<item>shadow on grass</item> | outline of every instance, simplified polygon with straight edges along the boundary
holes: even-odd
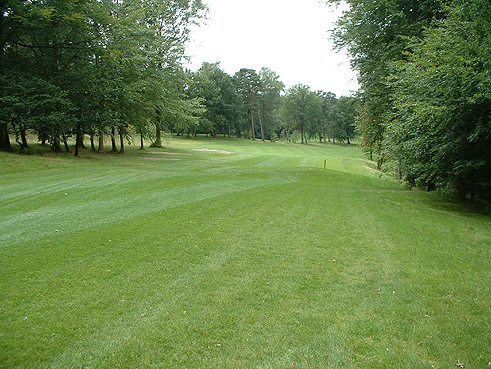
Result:
[[[467,216],[480,216],[491,217],[491,208],[490,204],[483,202],[471,200],[461,201],[457,200],[456,196],[452,194],[446,194],[435,190],[426,202],[429,206],[437,210],[448,212],[452,212]]]

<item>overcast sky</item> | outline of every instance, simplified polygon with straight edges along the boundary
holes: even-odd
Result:
[[[263,66],[272,69],[280,75],[282,81],[289,87],[297,83],[309,85],[312,89],[330,91],[339,95],[345,95],[358,88],[355,74],[350,68],[348,59],[344,52],[336,53],[329,38],[329,32],[341,11],[313,0],[205,0],[209,8],[209,18],[203,26],[192,30],[192,40],[188,46],[187,54],[191,57],[191,70],[197,70],[203,62],[221,62],[221,68],[231,75],[244,67],[258,70]]]

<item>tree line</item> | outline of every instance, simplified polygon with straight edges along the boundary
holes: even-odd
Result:
[[[355,97],[336,97],[332,92],[314,91],[308,86],[299,83],[286,90],[278,74],[265,66],[258,71],[253,69],[243,68],[231,76],[222,70],[219,63],[204,63],[197,72],[189,72],[189,84],[186,90],[189,98],[201,101],[204,107],[204,111],[195,122],[187,122],[175,128],[176,132],[191,135],[199,133],[208,133],[213,136],[220,134],[228,136],[234,135],[250,139],[273,140],[283,139],[293,142],[305,143],[318,139],[320,143],[335,142],[349,142],[355,135],[356,101]]]
[[[26,131],[35,132],[42,143],[49,143],[54,151],[70,150],[67,140],[68,135],[76,135],[75,155],[83,144],[84,135],[90,135],[92,149],[98,139],[98,149],[104,152],[104,136],[109,135],[112,139],[112,151],[116,150],[115,134],[120,136],[120,152],[124,152],[124,143],[133,133],[145,137],[165,118],[192,120],[199,109],[199,101],[189,100],[184,91],[184,73],[182,64],[191,25],[199,23],[206,13],[206,8],[200,0],[152,0],[138,1],[128,0],[30,1],[8,0],[0,2],[0,149],[11,149],[10,134],[14,136],[21,150],[27,148]]]
[[[36,135],[42,144],[49,144],[54,152],[67,152],[85,147],[84,137],[90,137],[91,150],[102,152],[107,150],[124,153],[126,142],[138,139],[142,148],[145,140],[151,140],[153,146],[161,147],[163,133],[195,135],[199,133],[233,135],[252,139],[273,140],[281,138],[302,143],[317,139],[321,142],[350,141],[354,136],[354,97],[337,98],[333,93],[313,92],[308,86],[297,85],[287,90],[276,73],[266,67],[258,71],[244,68],[231,76],[222,70],[219,63],[204,63],[198,71],[192,72],[184,68],[186,42],[189,38],[190,27],[199,23],[206,15],[206,6],[199,0],[181,0],[136,2],[131,0],[82,0],[75,2],[60,0],[41,2],[11,0],[0,3],[0,149],[12,150],[11,136],[21,151],[28,148],[27,134]],[[104,148],[105,137],[111,138],[111,147]],[[75,137],[75,148],[69,146],[69,137]]]
[[[347,49],[351,56],[352,66],[358,71],[360,87],[360,114],[357,124],[362,137],[362,145],[370,157],[377,161],[378,168],[393,172],[400,179],[429,190],[437,188],[451,188],[463,199],[472,197],[490,200],[491,184],[491,2],[487,0],[452,0],[448,1],[428,0],[347,0],[349,8],[338,21],[334,34],[338,47]],[[329,0],[328,3],[340,3],[336,0]]]

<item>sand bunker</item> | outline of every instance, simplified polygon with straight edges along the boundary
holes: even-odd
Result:
[[[185,156],[189,156],[192,154],[185,153],[181,153],[165,152],[159,152],[151,151],[153,152],[148,152],[148,154],[152,154],[167,155],[174,155]]]
[[[233,152],[221,150],[203,149],[192,149],[192,151],[203,152],[208,152],[222,154],[229,155],[235,153]]]
[[[180,161],[181,159],[174,158],[170,158],[154,157],[141,157],[142,160],[146,160],[161,161]]]

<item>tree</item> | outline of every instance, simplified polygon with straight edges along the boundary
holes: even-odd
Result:
[[[379,168],[383,160],[383,145],[386,128],[391,119],[392,103],[394,89],[387,82],[387,78],[393,73],[393,62],[404,60],[410,37],[421,35],[424,29],[436,18],[441,16],[440,1],[434,0],[347,0],[349,8],[339,20],[333,35],[338,48],[346,48],[350,55],[353,68],[359,73],[361,113],[358,123],[358,128],[362,136],[362,145],[371,154],[377,151]],[[330,3],[339,3],[339,0],[326,0]]]
[[[8,133],[7,124],[22,138],[22,149],[26,147],[24,135],[27,128],[50,128],[41,134],[44,138],[49,138],[54,150],[59,151],[59,137],[62,136],[65,142],[67,125],[77,122],[70,110],[71,122],[59,118],[67,112],[62,109],[70,98],[67,86],[77,85],[73,80],[67,83],[67,79],[73,75],[73,71],[79,67],[87,55],[90,42],[89,35],[93,27],[87,20],[93,9],[92,2],[82,1],[74,3],[54,2],[13,2],[8,1],[1,4],[2,15],[0,21],[1,32],[0,77],[5,81],[3,93],[4,103],[1,112],[2,132]],[[24,83],[24,79],[33,81],[32,85],[37,87],[32,96],[29,83]],[[16,115],[17,121],[11,121]]]
[[[356,127],[355,123],[357,115],[356,108],[356,99],[353,97],[341,96],[334,104],[332,113],[333,119],[333,139],[336,139],[340,141],[347,141],[348,144],[350,144],[350,140],[355,137],[355,131]]]
[[[333,136],[334,126],[334,106],[337,100],[336,95],[331,92],[317,91],[317,95],[321,98],[321,105],[322,115],[321,120],[319,126],[319,137],[320,143],[323,138],[323,142],[325,145],[328,138],[330,143],[330,141]]]
[[[491,175],[491,61],[491,2],[484,0],[478,0],[471,2],[457,1],[447,9],[447,17],[426,31],[423,38],[414,40],[406,62],[398,64],[397,71],[392,77],[391,84],[395,91],[393,118],[386,139],[389,157],[397,163],[400,177],[404,176],[411,181],[427,187],[442,187],[448,184],[455,189],[462,200],[468,194],[474,195],[478,192],[484,194],[488,192]]]
[[[322,113],[321,101],[316,93],[310,90],[310,87],[302,84],[297,84],[288,89],[284,98],[283,117],[290,127],[292,127],[300,132],[302,144],[307,143],[307,139],[306,135],[308,132],[312,133],[317,131],[317,124]]]
[[[280,81],[280,76],[270,69],[263,67],[259,73],[260,83],[261,89],[259,97],[258,117],[261,130],[261,138],[264,142],[266,135],[272,140],[274,128],[279,125],[278,118],[279,111],[281,104],[281,94],[286,86]]]
[[[223,107],[223,100],[222,91],[219,84],[223,79],[223,74],[225,74],[219,67],[218,63],[211,64],[209,63],[203,63],[202,67],[196,72],[191,74],[191,83],[188,90],[189,96],[192,98],[202,98],[206,110],[199,120],[199,127],[207,133],[211,132],[212,136],[216,136],[217,131],[225,125],[226,121],[225,113]]]
[[[98,1],[82,0],[75,2],[57,1],[43,2],[5,1],[0,4],[0,79],[6,83],[1,86],[3,103],[0,109],[0,149],[9,149],[9,129],[20,136],[23,149],[26,145],[25,132],[27,128],[33,129],[43,141],[48,139],[55,151],[59,151],[60,137],[68,151],[67,137],[71,134],[76,134],[76,156],[83,145],[84,133],[90,133],[93,150],[95,133],[99,135],[99,151],[103,151],[103,135],[110,131],[115,152],[116,148],[115,135],[118,130],[120,139],[120,152],[124,152],[124,140],[134,128],[141,133],[146,132],[144,125],[152,124],[156,116],[153,112],[158,111],[156,122],[164,110],[174,106],[175,100],[169,103],[165,98],[174,95],[172,89],[183,84],[180,64],[184,56],[184,45],[188,39],[190,24],[196,24],[207,10],[200,0],[183,0],[134,2],[125,0],[111,1]],[[31,95],[29,83],[24,83],[23,78],[27,81],[32,80],[37,89]],[[184,110],[188,109],[185,102],[181,99]]]
[[[255,122],[254,118],[259,108],[259,96],[261,89],[261,81],[259,76],[255,70],[245,68],[241,68],[234,76],[238,94],[242,96],[244,102],[247,109],[249,115],[250,121],[252,140],[255,140]]]

